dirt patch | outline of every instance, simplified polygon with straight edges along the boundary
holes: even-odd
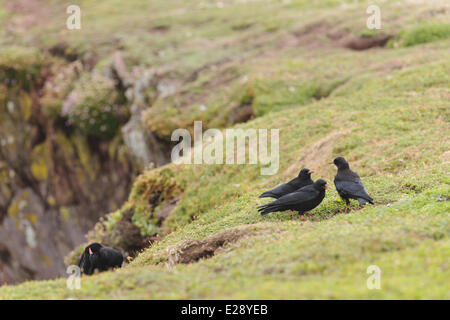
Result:
[[[254,118],[255,116],[253,109],[253,106],[250,104],[244,104],[232,110],[231,114],[229,116],[229,122],[233,124],[242,123],[246,122]]]
[[[350,34],[350,31],[345,29],[337,29],[333,28],[327,33],[327,37],[331,40],[334,41],[338,41],[344,38]]]
[[[328,46],[327,42],[322,40],[321,36],[325,34],[330,28],[327,22],[321,21],[316,23],[308,25],[300,30],[293,32],[289,35],[280,40],[277,46],[279,49],[300,47],[304,47],[310,49],[322,48]]]
[[[171,266],[182,263],[183,264],[187,264],[196,262],[202,259],[210,258],[219,252],[225,245],[236,242],[245,237],[260,235],[269,231],[267,227],[259,225],[248,225],[227,229],[201,240],[189,239],[167,249],[167,255],[168,265]]]
[[[13,14],[13,15],[6,25],[5,30],[8,33],[23,33],[28,32],[30,28],[47,25],[50,21],[50,17],[55,16],[55,9],[47,4],[47,1],[41,0],[9,0],[3,4],[5,8]],[[65,10],[60,11],[65,13]]]
[[[168,25],[158,25],[160,26],[156,26],[152,28],[151,27],[151,32],[154,33],[165,33],[170,30],[170,26]]]
[[[146,237],[142,236],[141,232],[139,227],[132,223],[132,218],[135,210],[131,209],[124,212],[121,220],[117,222],[113,229],[103,240],[104,243],[108,245],[116,248],[120,248],[125,251],[125,253],[131,256],[135,256],[137,252],[149,246],[154,241],[161,240],[157,237]]]
[[[54,57],[55,56],[63,58],[69,62],[72,62],[78,59],[78,54],[75,52],[71,51],[66,42],[59,42],[59,43],[53,46],[49,49],[50,55],[51,53]]]
[[[344,47],[352,50],[363,51],[361,50],[366,50],[377,47],[384,47],[389,40],[394,37],[391,35],[376,35],[378,36],[370,37],[361,37],[353,38],[344,42]]]
[[[176,207],[179,201],[179,198],[175,198],[168,200],[166,205],[160,210],[156,212],[156,215],[159,219],[164,220],[169,216]]]
[[[319,21],[319,22],[308,25],[297,31],[295,31],[284,37],[278,42],[276,51],[287,48],[303,47],[310,49],[316,49],[332,47],[342,47],[354,50],[365,50],[377,47],[384,47],[389,40],[395,36],[382,34],[371,37],[358,37],[352,34],[351,30],[343,28],[338,28],[325,21]]]
[[[314,143],[311,146],[301,150],[302,156],[284,172],[284,175],[291,177],[297,175],[300,169],[305,167],[315,171],[323,173],[326,172],[330,165],[329,163],[333,160],[332,158],[333,148],[336,141],[340,138],[350,133],[351,129],[349,130],[334,132]]]

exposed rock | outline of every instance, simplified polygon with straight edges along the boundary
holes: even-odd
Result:
[[[156,166],[160,166],[168,162],[167,154],[161,144],[156,138],[153,133],[148,130],[141,120],[140,112],[133,114],[133,115],[127,124],[122,127],[122,132],[125,143],[133,157],[140,163],[145,166],[153,162]]]
[[[74,244],[82,243],[85,230],[76,223],[77,216],[73,215],[66,220],[58,214],[58,210],[45,208],[41,201],[31,189],[25,189],[17,193],[10,207],[9,214],[0,226],[0,283],[5,282],[12,283],[25,280],[53,278],[64,275],[65,267],[63,261],[64,256]]]
[[[120,82],[122,86],[126,89],[132,86],[132,81],[126,67],[125,62],[124,62],[121,54],[120,51],[119,51],[114,54],[113,63],[113,73],[114,71],[116,77]]]
[[[57,69],[44,77],[39,64],[41,60],[36,52],[23,49],[2,50],[4,65],[0,66],[0,79],[4,74],[9,79],[20,79],[14,82],[8,81],[6,90],[4,81],[0,81],[0,251],[0,282],[15,283],[30,279],[47,279],[64,276],[66,268],[62,260],[71,250],[85,241],[84,236],[103,215],[114,210],[127,199],[131,182],[136,171],[129,157],[122,150],[124,145],[120,139],[102,140],[71,133],[60,119],[60,108],[72,82],[77,80],[82,66],[75,62],[64,67],[65,72],[56,77]],[[22,56],[21,64],[16,62],[17,56]],[[68,79],[62,86],[60,80]],[[50,81],[44,86],[43,79]],[[43,103],[51,108],[41,107]]]
[[[114,68],[121,81],[127,89],[126,96],[131,105],[130,107],[131,117],[128,123],[123,126],[122,131],[125,143],[129,150],[131,155],[135,158],[137,162],[145,166],[151,163],[160,166],[168,162],[168,150],[145,125],[141,119],[142,111],[147,107],[152,104],[157,95],[158,78],[154,70],[145,70],[135,75],[136,79],[132,82],[131,78],[127,71],[124,63],[119,54],[115,54],[115,59]]]

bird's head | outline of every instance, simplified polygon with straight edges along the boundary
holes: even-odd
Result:
[[[347,161],[342,157],[336,157],[333,162],[339,170],[340,169],[348,169],[349,167],[349,165]]]
[[[307,168],[303,168],[299,173],[298,177],[301,178],[309,179],[311,175],[314,171],[311,170]]]
[[[89,249],[88,250],[90,256],[94,254],[99,252],[102,247],[103,246],[99,243],[94,243],[90,245],[85,249]]]
[[[322,179],[318,179],[314,184],[315,189],[320,190],[320,191],[323,190],[328,190],[329,187],[328,186],[326,181]]]

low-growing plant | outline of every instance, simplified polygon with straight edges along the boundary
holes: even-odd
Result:
[[[416,27],[406,31],[401,34],[401,38],[400,42],[402,47],[408,47],[420,44],[441,40],[445,39],[450,38],[450,24],[441,24],[435,23],[433,24],[421,24]]]
[[[123,106],[119,104],[121,99],[120,94],[116,91],[114,82],[110,79],[98,74],[82,76],[75,86],[73,90],[69,95],[64,103],[62,110],[62,115],[68,117],[68,124],[75,127],[86,135],[101,138],[110,138],[114,136],[119,129],[120,121],[120,117],[127,113]]]

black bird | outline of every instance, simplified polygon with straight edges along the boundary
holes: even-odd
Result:
[[[358,174],[350,170],[348,162],[342,157],[338,157],[332,162],[337,166],[338,170],[334,180],[335,185],[339,195],[346,203],[345,213],[347,213],[349,207],[350,201],[349,199],[356,199],[361,205],[365,205],[367,203],[374,204],[373,199],[369,195]]]
[[[303,213],[313,209],[321,203],[325,196],[325,192],[328,188],[326,181],[322,179],[319,179],[311,185],[306,186],[295,192],[285,195],[274,201],[257,207],[262,216],[271,212],[276,212],[280,211],[291,210],[298,211],[299,214],[303,214]]]
[[[93,243],[86,247],[84,252],[79,262],[79,266],[85,274],[89,275],[93,274],[96,269],[100,271],[105,271],[111,268],[121,267],[123,261],[123,257],[121,253],[117,250],[104,246],[99,243]]]
[[[311,177],[312,171],[306,168],[304,168],[299,172],[298,176],[287,183],[286,184],[282,184],[275,188],[265,192],[260,195],[259,198],[270,197],[277,199],[285,195],[296,191],[305,186],[310,185],[314,183]]]

